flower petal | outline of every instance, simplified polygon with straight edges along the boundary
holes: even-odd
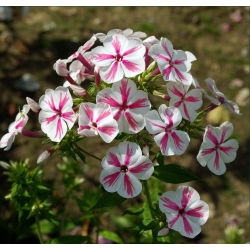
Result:
[[[181,207],[181,205],[180,198],[176,192],[172,191],[168,191],[161,195],[159,202],[159,206],[160,210],[164,213],[173,213],[178,214]]]
[[[123,177],[121,173],[119,168],[111,168],[113,169],[105,170],[107,169],[102,170],[100,177],[100,181],[106,191],[111,192],[115,192],[119,190],[122,184],[122,177]]]
[[[165,128],[166,126],[162,121],[160,117],[158,112],[156,110],[152,110],[147,113],[146,112],[145,119],[146,127],[147,131],[151,134],[156,134],[161,132],[165,132]]]
[[[122,166],[122,161],[118,147],[112,147],[107,151],[106,155],[103,159],[101,163],[102,167],[107,170],[114,169],[112,168],[117,167],[120,171],[121,164]]]
[[[168,128],[173,128],[177,127],[180,123],[182,119],[182,118],[181,114],[178,108],[172,107],[168,107],[164,104],[161,104],[159,108],[159,113],[164,122],[166,123]]]
[[[233,139],[231,139],[226,142],[221,144],[219,147],[220,154],[222,158],[225,163],[229,163],[235,160],[236,156],[237,149],[239,148],[239,144],[238,144],[237,140]]]
[[[101,67],[100,70],[100,75],[103,80],[107,83],[112,83],[120,81],[123,78],[124,74],[123,69],[122,71],[121,63],[117,61],[115,61],[110,65],[105,67]]]
[[[226,167],[224,162],[223,161],[221,154],[218,149],[218,151],[215,151],[212,155],[212,156],[208,161],[207,165],[210,171],[217,175],[221,175],[225,173],[226,171]]]
[[[160,148],[162,154],[168,156],[173,155],[175,154],[173,150],[172,140],[170,138],[169,133],[163,132],[154,136],[154,139],[156,143]]]
[[[186,150],[189,144],[190,140],[189,136],[186,132],[178,130],[172,130],[170,134],[172,139],[172,143],[171,143],[173,147],[172,149],[173,151],[176,155],[180,155],[184,153]]]

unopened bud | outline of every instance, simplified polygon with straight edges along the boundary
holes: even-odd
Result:
[[[41,163],[48,158],[49,158],[49,157],[51,154],[52,153],[51,150],[46,150],[40,154],[37,160],[37,164],[40,164]]]
[[[36,102],[32,99],[28,97],[26,97],[27,104],[28,104],[30,108],[33,112],[38,113],[40,111],[40,107],[37,102]]]

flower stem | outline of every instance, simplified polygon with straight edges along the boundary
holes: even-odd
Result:
[[[102,161],[102,159],[94,155],[93,154],[86,151],[77,145],[76,144],[77,149],[78,149],[87,155],[90,156],[95,159],[99,161]]]
[[[36,218],[36,222],[37,230],[37,234],[41,245],[42,244],[44,243],[42,236],[40,224],[40,222],[37,216]]]

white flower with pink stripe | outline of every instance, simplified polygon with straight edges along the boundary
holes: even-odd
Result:
[[[179,108],[184,119],[191,121],[191,122],[195,120],[197,114],[196,110],[198,110],[202,105],[202,93],[201,89],[193,89],[189,91],[188,92],[189,86],[185,85],[181,84],[183,83],[175,82],[177,83],[168,83],[167,86],[168,94],[170,98],[169,106],[173,106]]]
[[[229,163],[235,160],[237,150],[239,146],[237,140],[233,139],[227,139],[232,135],[233,131],[233,124],[229,122],[225,122],[219,126],[221,127],[214,127],[210,125],[207,126],[203,137],[203,141],[200,148],[197,158],[198,162],[205,168],[206,164],[210,171],[217,175],[221,175],[225,173],[226,169],[225,163]]]
[[[88,136],[93,136],[100,135],[101,137],[106,143],[110,143],[116,136],[119,132],[118,127],[118,125],[116,121],[113,117],[112,112],[109,105],[108,104],[98,103],[97,104],[91,103],[83,103],[80,105],[79,116],[79,124],[78,133],[79,135]]]
[[[57,87],[55,90],[49,89],[46,90],[45,95],[42,96],[39,101],[39,105],[41,109],[39,113],[39,121],[41,124],[41,129],[52,141],[56,142],[60,142],[63,138],[68,130],[72,128],[74,124],[77,117],[72,108],[73,104],[72,98],[68,89],[64,87]]]
[[[182,235],[189,238],[193,238],[198,235],[201,231],[201,225],[205,224],[208,218],[209,214],[209,208],[206,202],[202,201],[197,191],[191,187],[184,186],[179,188],[175,191],[170,191],[165,193],[160,197],[159,206],[160,210],[166,215],[169,228],[179,232]]]
[[[120,132],[124,132],[132,134],[133,133],[137,133],[143,129],[145,125],[144,116],[150,109],[151,105],[147,93],[141,90],[137,90],[137,88],[134,82],[128,79],[124,79],[119,82],[112,85],[112,88],[108,88],[104,89],[97,94],[96,101],[98,103],[105,103],[110,105],[113,113],[114,119],[117,120]]]
[[[109,83],[113,83],[119,81],[124,77],[133,77],[141,73],[145,70],[145,61],[144,57],[145,53],[145,47],[139,40],[129,39],[123,35],[119,34],[114,34],[111,41],[104,42],[104,46],[98,46],[92,50],[93,57],[92,62],[100,68],[100,75],[103,81]]]
[[[142,187],[142,183],[137,179],[146,180],[150,178],[154,170],[153,164],[148,157],[142,155],[142,152],[140,148],[136,143],[128,142],[121,142],[117,147],[113,147],[109,149],[106,155],[103,159],[101,164],[103,169],[100,176],[100,181],[106,191],[111,192],[117,192],[121,196],[125,198],[132,198],[140,194]]]
[[[22,132],[28,121],[28,115],[27,115],[30,109],[29,105],[27,104],[25,104],[22,109],[16,116],[15,121],[10,124],[8,128],[8,133],[7,133],[1,138],[0,143],[0,148],[4,148],[5,151],[8,151],[11,147],[15,139],[15,136],[20,133],[22,133]]]
[[[192,84],[192,76],[189,72],[192,66],[192,62],[196,60],[196,58],[191,52],[179,50],[174,50],[171,41],[165,38],[161,38],[159,43],[152,46],[149,50],[149,55],[156,61],[165,81],[178,81],[188,85]]]
[[[210,100],[213,104],[218,105],[222,105],[233,113],[238,114],[238,115],[241,114],[238,105],[232,101],[228,100],[226,96],[221,92],[218,90],[215,82],[212,78],[208,78],[204,81],[211,92],[215,97],[210,96],[206,94],[206,98]]]
[[[150,134],[154,135],[154,139],[156,143],[160,148],[162,154],[167,156],[172,155],[180,155],[184,153],[190,141],[189,135],[185,132],[180,130],[176,130],[176,128],[180,123],[182,119],[181,113],[178,108],[172,107],[168,107],[163,103],[159,108],[159,113],[155,110],[149,111],[145,116],[146,128]]]

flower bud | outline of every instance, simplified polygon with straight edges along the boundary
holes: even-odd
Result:
[[[37,164],[40,164],[41,163],[48,158],[49,158],[49,157],[51,154],[52,153],[51,150],[46,150],[40,154],[37,160]]]
[[[28,104],[30,108],[33,112],[38,113],[40,111],[40,107],[37,102],[36,102],[32,99],[28,97],[26,97],[27,104]]]
[[[165,236],[169,233],[170,229],[166,227],[163,228],[158,232],[158,236]]]
[[[53,68],[59,76],[66,77],[69,73],[67,67],[67,60],[64,60],[58,59],[54,65],[53,64]]]

